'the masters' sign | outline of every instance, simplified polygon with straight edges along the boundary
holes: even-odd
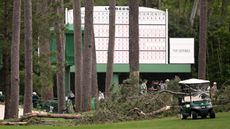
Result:
[[[170,38],[170,63],[181,63],[190,64],[194,64],[194,38]]]

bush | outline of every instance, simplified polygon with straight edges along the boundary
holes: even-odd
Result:
[[[214,100],[214,105],[216,105],[215,107],[215,111],[218,112],[226,112],[230,111],[230,85],[226,85],[222,86],[222,88],[218,91],[217,95]]]

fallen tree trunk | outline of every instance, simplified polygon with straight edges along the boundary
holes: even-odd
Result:
[[[170,106],[165,106],[165,107],[158,109],[158,110],[147,113],[145,113],[141,110],[138,108],[134,108],[134,111],[137,111],[138,115],[143,116],[153,116],[160,113],[164,112],[170,109]]]
[[[29,123],[26,122],[0,122],[0,125],[25,125]]]
[[[75,115],[71,114],[57,114],[43,113],[30,113],[28,114],[27,114],[24,116],[20,118],[19,117],[19,121],[24,121],[22,120],[28,119],[33,117],[37,117],[50,118],[57,118],[72,119],[80,119],[83,117],[79,114]]]
[[[152,112],[148,113],[145,114],[148,116],[152,116],[166,111],[170,110],[170,106],[166,106],[162,108]]]
[[[163,91],[159,91],[153,94],[165,93],[163,92],[169,93],[175,95],[190,95],[188,93],[180,92],[176,92],[169,90],[161,90]]]

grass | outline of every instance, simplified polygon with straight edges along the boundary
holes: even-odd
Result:
[[[0,126],[0,129],[63,129],[67,128],[70,129],[230,129],[230,123],[229,125],[230,119],[230,112],[227,112],[223,113],[219,113],[217,114],[217,118],[213,119],[208,119],[210,118],[205,119],[201,119],[193,120],[189,119],[185,120],[181,120],[178,118],[174,117],[158,119],[139,121],[125,122],[110,124],[87,125],[69,126],[44,126],[40,125],[36,126]]]

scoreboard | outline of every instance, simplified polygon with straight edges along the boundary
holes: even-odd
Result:
[[[143,7],[139,7],[139,59],[139,63],[146,64],[168,64],[168,10],[164,11],[151,8]],[[116,64],[129,64],[129,8],[126,6],[116,6],[115,29],[115,39],[114,62]],[[99,64],[103,64],[107,63],[108,44],[109,34],[109,6],[94,6],[94,15],[93,13],[94,19],[94,27],[95,39],[97,62]],[[66,9],[66,16],[65,20],[66,24],[73,24],[73,10]],[[84,28],[85,9],[83,6],[81,9],[81,18],[82,28]]]

